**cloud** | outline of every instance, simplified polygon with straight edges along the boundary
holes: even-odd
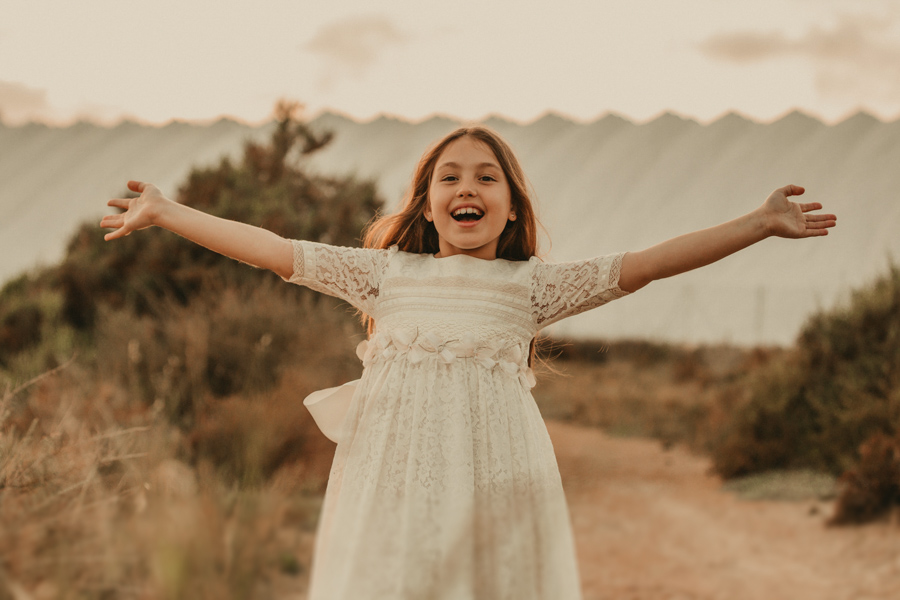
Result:
[[[788,55],[804,56],[820,60],[863,63],[884,63],[895,61],[900,54],[900,42],[885,35],[890,32],[892,22],[870,16],[845,15],[838,21],[837,26],[830,30],[814,27],[798,39],[791,39],[780,32],[761,33],[757,32],[736,32],[712,36],[700,44],[700,50],[708,56],[735,62],[746,62]]]
[[[47,90],[32,88],[20,83],[0,81],[0,120],[9,123],[19,123],[31,120],[47,118],[52,109],[47,100]]]
[[[59,126],[66,126],[76,121],[81,120],[101,124],[113,124],[123,118],[123,111],[120,107],[90,102],[82,102],[76,105],[62,108],[49,102],[47,98],[48,94],[45,89],[33,88],[21,83],[0,81],[0,122],[10,125],[19,125],[29,122],[36,122]]]
[[[709,57],[739,63],[748,63],[790,53],[791,43],[782,33],[776,33],[735,32],[730,34],[720,34],[712,36],[699,45],[700,50]]]
[[[779,58],[798,57],[811,60],[816,68],[816,85],[819,93],[831,97],[869,97],[873,99],[895,103],[900,95],[900,38],[894,26],[900,24],[895,12],[886,17],[877,17],[869,15],[841,15],[832,28],[813,27],[797,38],[791,38],[780,32],[759,32],[741,31],[711,36],[699,45],[699,50],[708,57],[739,64]]]
[[[328,88],[337,77],[344,76],[360,77],[376,62],[378,55],[387,48],[404,43],[408,40],[407,36],[402,32],[386,17],[378,15],[371,15],[346,18],[323,26],[303,48],[321,57],[324,61],[323,84]]]

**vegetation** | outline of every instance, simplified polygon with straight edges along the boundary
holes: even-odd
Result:
[[[314,529],[334,447],[319,432],[299,400],[311,391],[356,378],[360,368],[352,347],[364,332],[353,314],[329,299],[283,283],[274,275],[225,259],[165,231],[150,230],[107,244],[97,224],[84,224],[73,237],[61,265],[10,281],[0,292],[0,598],[236,598],[281,597],[305,590]],[[799,469],[822,490],[829,487],[821,471],[843,476],[834,523],[850,523],[879,518],[900,502],[900,270],[893,266],[887,275],[855,294],[847,307],[813,316],[792,349],[689,348],[632,341],[562,345],[546,351],[562,373],[544,373],[534,393],[544,415],[604,428],[612,434],[654,436],[667,445],[683,443],[713,456],[715,470],[726,478]],[[371,183],[311,174],[303,159],[328,143],[329,136],[313,133],[298,117],[298,106],[284,103],[276,109],[277,123],[269,144],[247,143],[242,160],[194,170],[178,192],[179,201],[210,213],[267,227],[283,236],[352,245],[381,204]]]
[[[886,274],[853,294],[847,305],[811,316],[792,349],[758,348],[750,350],[716,347],[689,348],[636,341],[582,343],[553,350],[561,376],[544,378],[534,392],[544,415],[602,427],[613,434],[657,437],[664,445],[683,444],[712,457],[714,472],[733,482],[728,485],[746,498],[765,493],[773,497],[833,497],[833,481],[838,478],[834,524],[866,522],[900,509],[900,268],[891,265]]]
[[[741,386],[745,373],[759,368],[781,354],[781,350],[758,348],[750,351],[727,346],[703,346],[695,348],[633,340],[608,342],[581,342],[553,347],[543,353],[552,357],[557,373],[541,376],[533,394],[544,416],[599,427],[614,435],[654,437],[667,447],[677,444],[684,444],[700,452],[710,452],[730,410],[730,403],[722,399],[733,398]]]
[[[900,471],[896,468],[900,449],[900,276],[900,268],[892,264],[887,273],[869,285],[854,292],[848,305],[815,315],[806,323],[792,351],[749,376],[747,398],[737,403],[714,451],[715,469],[726,478],[775,469],[808,468],[843,476],[843,493],[839,499],[835,522],[863,521],[880,516],[900,504]]]
[[[166,231],[151,229],[113,242],[103,242],[104,231],[91,222],[76,231],[61,265],[10,281],[0,292],[0,598],[233,598],[280,597],[305,590],[314,528],[334,448],[318,431],[300,400],[311,391],[356,378],[361,368],[352,348],[364,331],[352,312],[275,276],[214,254]],[[268,144],[248,143],[238,164],[224,158],[217,167],[194,170],[178,192],[178,201],[217,215],[266,227],[284,236],[354,246],[362,228],[381,206],[372,183],[314,175],[304,167],[304,158],[325,145],[331,136],[314,133],[298,117],[298,105],[283,103],[276,108],[276,127]]]
[[[303,315],[311,311],[331,312],[335,304],[317,298],[300,287],[284,285],[274,273],[252,269],[164,231],[152,229],[108,244],[96,223],[86,223],[74,234],[62,265],[31,277],[23,276],[5,286],[0,295],[0,373],[11,380],[26,378],[56,365],[78,348],[89,364],[97,364],[99,351],[104,361],[132,363],[108,373],[128,380],[129,388],[147,403],[159,397],[163,386],[170,415],[190,420],[187,398],[209,393],[217,397],[263,390],[277,382],[279,372],[303,340],[297,324],[315,320]],[[277,125],[268,146],[248,142],[240,165],[225,159],[215,168],[195,169],[178,192],[178,201],[219,216],[264,226],[285,237],[355,246],[359,233],[381,205],[372,183],[313,175],[302,167],[302,158],[326,144],[330,136],[316,134],[297,118],[298,106],[282,102],[277,109]],[[164,379],[153,377],[168,368]],[[165,386],[180,386],[173,392]]]

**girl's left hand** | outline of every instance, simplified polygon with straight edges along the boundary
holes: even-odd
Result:
[[[822,209],[822,205],[816,202],[808,203],[798,203],[788,200],[789,196],[800,196],[806,191],[802,186],[788,185],[773,192],[766,200],[761,209],[767,230],[770,235],[787,238],[801,238],[828,235],[827,229],[836,226],[836,216],[832,214],[807,214],[811,211]]]

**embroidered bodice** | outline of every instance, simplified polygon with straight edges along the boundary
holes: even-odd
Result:
[[[617,286],[623,253],[568,263],[545,263],[536,258],[520,262],[501,260],[488,261],[463,255],[439,258],[430,255],[399,252],[396,248],[381,250],[336,247],[294,240],[294,273],[290,281],[342,298],[375,320],[377,329],[373,339],[361,345],[358,353],[366,366],[377,360],[407,358],[420,362],[430,355],[446,363],[455,359],[472,358],[485,368],[499,367],[533,385],[533,377],[525,364],[530,343],[540,329],[561,319],[590,309],[627,294]]]

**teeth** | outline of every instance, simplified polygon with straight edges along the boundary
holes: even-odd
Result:
[[[452,216],[456,216],[465,214],[469,214],[482,215],[483,213],[482,211],[474,207],[466,207],[455,210],[452,214]]]

